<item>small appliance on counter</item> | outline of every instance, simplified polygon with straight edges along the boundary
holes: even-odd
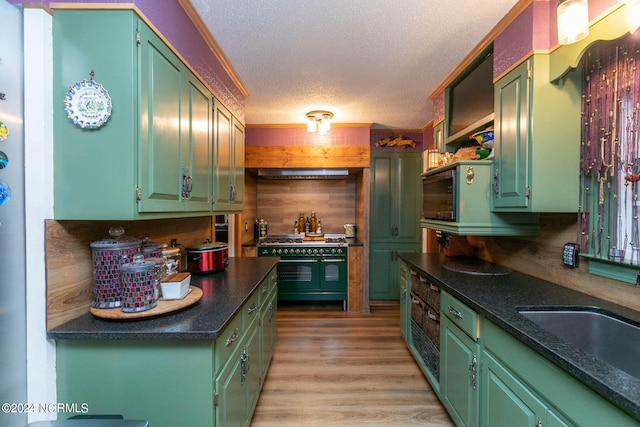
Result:
[[[355,238],[356,236],[356,224],[352,224],[351,223],[347,224],[344,224],[344,229],[345,233],[344,233],[346,238]]]
[[[94,299],[92,303],[92,307],[97,308],[113,308],[121,306],[122,288],[120,267],[124,264],[133,260],[134,255],[140,252],[142,241],[138,239],[124,236],[124,228],[120,226],[112,226],[109,230],[110,237],[90,243],[92,250],[94,295]]]
[[[208,239],[203,243],[196,247],[186,247],[187,271],[194,273],[209,273],[224,270],[228,264],[228,244],[220,242],[209,242]]]

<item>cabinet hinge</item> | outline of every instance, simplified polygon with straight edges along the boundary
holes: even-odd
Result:
[[[528,65],[527,70],[527,80],[531,80],[532,78],[532,72],[531,67],[532,66]]]
[[[136,46],[140,46],[141,42],[141,34],[139,30],[136,31],[135,40]]]
[[[135,188],[135,192],[136,202],[140,202],[142,198],[141,194],[141,190],[139,186],[136,186]]]
[[[530,186],[527,186],[525,192],[525,196],[527,199],[531,197],[530,196],[531,191]]]
[[[214,394],[213,401],[214,407],[217,407],[218,405],[219,398],[219,394],[217,392]]]

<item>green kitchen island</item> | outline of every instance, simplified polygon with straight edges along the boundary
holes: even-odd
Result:
[[[57,401],[75,405],[90,414],[121,414],[128,419],[146,419],[153,427],[198,426],[249,426],[270,362],[277,337],[277,285],[276,268],[279,258],[266,257],[262,258],[230,258],[228,267],[224,271],[207,274],[192,275],[191,285],[201,288],[203,298],[190,307],[158,317],[126,320],[105,320],[88,313],[49,331],[46,337],[56,341],[57,363]]]

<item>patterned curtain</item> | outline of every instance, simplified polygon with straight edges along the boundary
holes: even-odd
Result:
[[[629,35],[616,40],[595,43],[582,58],[583,85],[581,119],[583,123],[581,134],[581,183],[578,240],[584,253],[602,259],[640,265],[640,234],[638,226],[638,188],[640,184],[640,170],[638,122],[640,111],[640,70],[636,70],[640,63],[640,36]]]

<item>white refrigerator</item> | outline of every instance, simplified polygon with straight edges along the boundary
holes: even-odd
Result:
[[[0,123],[0,198],[0,403],[2,407],[0,414],[0,426],[24,426],[27,422],[25,408],[18,405],[26,403],[27,396],[26,337],[26,280],[24,171],[25,167],[24,157],[23,94],[24,90],[23,31],[22,7],[9,4],[6,0],[0,0],[0,16],[2,20],[0,27]]]

